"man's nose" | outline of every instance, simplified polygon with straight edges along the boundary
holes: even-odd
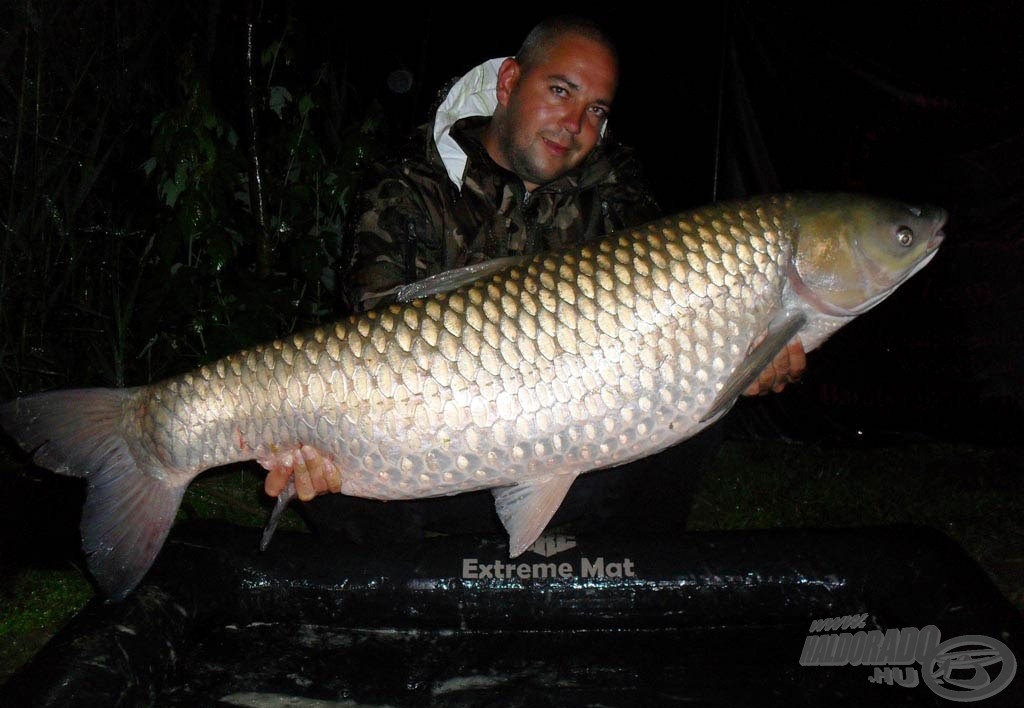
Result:
[[[580,133],[585,119],[586,106],[572,106],[567,109],[562,121],[562,127],[568,132],[575,135]]]

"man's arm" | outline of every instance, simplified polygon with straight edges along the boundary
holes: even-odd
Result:
[[[610,172],[600,185],[598,192],[604,214],[604,232],[608,233],[637,226],[665,215],[658,203],[653,190],[644,175],[642,167],[633,150],[621,144],[616,143],[608,146],[608,160],[611,167]]]
[[[368,172],[363,187],[354,201],[343,237],[343,262],[340,277],[345,298],[352,311],[363,311],[390,300],[398,287],[440,270],[443,259],[442,217],[431,199],[423,194],[422,187],[402,171],[400,166],[376,164]]]

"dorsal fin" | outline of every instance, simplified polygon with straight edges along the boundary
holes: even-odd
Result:
[[[396,293],[396,301],[402,303],[424,298],[438,293],[449,292],[482,279],[496,272],[512,266],[519,265],[530,259],[530,256],[519,255],[499,258],[442,272],[400,287]]]

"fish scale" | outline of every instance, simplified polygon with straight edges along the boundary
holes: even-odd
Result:
[[[736,211],[710,207],[687,220],[666,219],[560,255],[542,255],[478,284],[403,305],[394,305],[232,356],[149,389],[153,406],[171,402],[166,415],[152,415],[146,431],[157,449],[169,451],[165,463],[188,474],[250,457],[249,450],[262,446],[287,449],[303,443],[331,456],[342,471],[342,493],[380,499],[417,498],[516,483],[539,475],[579,473],[595,467],[621,464],[653,452],[695,433],[735,359],[743,356],[780,295],[787,252],[779,225],[783,199]],[[568,390],[557,413],[549,410],[556,399],[555,380]],[[727,344],[722,355],[708,356],[705,342]],[[762,254],[775,268],[756,268],[752,254]],[[746,261],[732,256],[739,242],[750,252]],[[691,267],[695,256],[708,264],[704,274]],[[228,392],[245,390],[248,406]],[[498,308],[479,307],[486,300]]]
[[[0,421],[40,464],[91,480],[82,532],[92,571],[112,596],[123,596],[142,576],[162,543],[185,485],[206,468],[257,457],[283,461],[301,445],[314,448],[340,469],[342,493],[378,499],[409,499],[493,488],[499,516],[510,533],[510,553],[515,556],[537,537],[578,473],[626,463],[690,437],[719,417],[789,338],[799,333],[808,351],[860,312],[849,303],[873,305],[932,258],[946,213],[851,195],[772,195],[697,209],[566,250],[470,270],[460,287],[459,272],[443,289],[424,282],[411,287],[423,296],[231,355],[190,373],[145,387],[116,391],[98,389],[40,394],[0,405]],[[925,234],[913,247],[895,241],[898,228]],[[152,511],[138,500],[153,498]]]

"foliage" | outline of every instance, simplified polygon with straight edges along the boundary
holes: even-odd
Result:
[[[0,190],[6,210],[0,220],[0,391],[57,386],[74,364],[65,353],[72,348],[80,370],[86,361],[105,371],[107,380],[118,378],[110,368],[118,335],[111,323],[124,309],[115,308],[109,286],[129,241],[137,237],[127,216],[118,223],[98,193],[115,187],[114,166],[125,147],[124,134],[133,116],[113,109],[126,95],[121,85],[89,97],[86,90],[121,68],[131,74],[135,69],[120,65],[123,55],[115,50],[101,28],[92,26],[85,7],[35,7],[27,3],[17,8],[12,28],[5,32],[3,75],[10,100],[0,101]],[[87,26],[97,31],[92,44],[73,28]],[[51,44],[50,36],[61,36],[67,41]]]
[[[285,17],[248,17],[196,2],[173,7],[144,3],[122,11],[97,0],[85,3],[22,3],[0,54],[5,87],[14,98],[0,108],[0,193],[7,201],[0,237],[0,400],[32,390],[72,385],[132,385],[151,381],[237,349],[338,315],[333,280],[346,208],[361,162],[380,148],[380,118],[375,104],[354,107],[331,62],[308,67],[301,36]],[[254,46],[247,63],[229,39],[252,27]],[[193,37],[183,47],[179,36]]]

